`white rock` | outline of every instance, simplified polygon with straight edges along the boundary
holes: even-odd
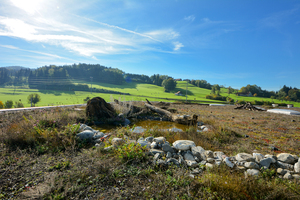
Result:
[[[234,164],[230,161],[229,157],[226,157],[224,160],[225,163],[227,163],[225,164],[231,168],[235,167],[234,166]]]
[[[223,152],[219,151],[215,151],[214,153],[213,151],[213,155],[214,157],[220,159],[218,160],[223,160],[224,156],[225,158],[226,156]]]
[[[288,179],[289,180],[293,179],[293,177],[290,173],[286,173],[283,177],[284,179]]]
[[[247,169],[249,170],[245,171],[245,175],[246,177],[251,176],[258,176],[260,173],[260,171],[256,169]]]
[[[213,168],[214,165],[210,163],[207,163],[205,164],[206,168]]]
[[[285,175],[287,172],[287,170],[286,169],[278,168],[277,171],[277,173],[281,175]]]
[[[253,157],[254,157],[256,162],[260,162],[260,159],[261,161],[264,157],[265,156],[259,153],[253,153]]]
[[[294,170],[296,173],[300,173],[300,162],[298,161],[294,166]]]
[[[177,149],[178,150],[190,150],[191,148],[196,146],[194,142],[189,140],[178,140],[173,143],[173,147]]]
[[[281,153],[277,155],[277,160],[285,163],[291,164],[295,164],[297,162],[298,158],[291,154],[287,153]]]
[[[242,162],[240,161],[254,162],[255,160],[251,154],[245,153],[240,153],[235,156],[236,160]]]

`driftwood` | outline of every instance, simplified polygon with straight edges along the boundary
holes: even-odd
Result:
[[[248,103],[240,105],[238,103],[234,109],[245,109],[253,111],[265,111],[265,109],[258,108],[254,106],[249,102]]]
[[[119,101],[116,99],[114,99],[114,102],[119,105],[127,108],[127,112],[126,113],[122,113],[129,118],[133,118],[137,116],[142,114],[146,114],[147,112],[147,110],[133,105],[128,103]]]
[[[197,124],[197,120],[198,116],[197,115],[193,115],[192,117],[188,115],[176,115],[164,109],[151,105],[147,103],[145,103],[145,106],[154,112],[158,113],[158,114],[166,116],[169,120],[180,124],[191,125],[193,125]]]
[[[103,118],[111,118],[115,116],[115,111],[111,105],[106,102],[103,98],[99,97],[94,97],[87,102],[86,111],[86,115],[87,117],[95,120],[99,120]]]

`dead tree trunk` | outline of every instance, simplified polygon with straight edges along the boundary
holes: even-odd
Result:
[[[198,116],[194,114],[193,116],[185,115],[178,115],[172,114],[172,113],[168,111],[157,107],[149,104],[147,103],[145,103],[145,106],[151,110],[159,114],[166,116],[171,121],[181,124],[189,125],[193,125],[197,124],[197,120]]]

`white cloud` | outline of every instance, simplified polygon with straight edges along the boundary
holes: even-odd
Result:
[[[169,29],[165,29],[155,30],[145,33],[146,34],[159,39],[164,41],[167,40],[172,40],[177,38],[181,35],[179,33],[175,31],[171,28]]]
[[[36,0],[30,0],[25,2],[24,0],[11,0],[11,4],[5,4],[6,11],[2,12],[4,8],[0,8],[0,36],[22,40],[33,43],[39,43],[45,49],[51,49],[51,46],[60,47],[70,52],[81,55],[93,58],[100,54],[122,54],[134,52],[151,51],[172,53],[172,49],[169,49],[170,45],[181,36],[179,32],[171,28],[165,29],[158,29],[138,32],[130,29],[81,16],[74,14],[70,14],[71,9],[67,9],[60,1],[52,0],[54,1]],[[174,49],[178,50],[182,47],[178,43]],[[189,16],[189,20],[193,20],[193,16]],[[60,9],[56,10],[58,6]]]
[[[174,49],[172,50],[176,51],[181,50],[179,49],[185,46],[181,43],[177,41],[172,43],[174,44]]]
[[[184,17],[184,20],[191,21],[191,22],[195,20],[195,16],[193,15],[189,15],[191,16]]]

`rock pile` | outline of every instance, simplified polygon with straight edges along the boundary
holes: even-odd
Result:
[[[153,156],[153,163],[159,166],[164,167],[173,164],[179,167],[183,167],[191,169],[191,173],[190,176],[194,177],[195,174],[199,174],[203,169],[221,165],[221,163],[225,163],[228,167],[243,170],[245,171],[245,176],[258,176],[262,170],[271,169],[269,168],[275,169],[280,178],[289,179],[300,179],[300,160],[298,156],[287,153],[281,153],[276,156],[268,154],[264,155],[257,153],[250,154],[246,153],[238,153],[237,155],[230,157],[226,156],[223,152],[219,151],[204,150],[201,146],[197,146],[193,141],[187,140],[178,140],[171,144],[163,137],[149,137],[145,138],[141,137],[136,141],[128,138],[124,139],[120,138],[114,138],[111,140],[112,146],[104,148],[106,150],[116,148],[124,143],[136,143],[148,149],[149,155]],[[81,139],[93,141],[98,146],[104,146],[103,140],[107,135],[101,132],[93,130],[91,127],[85,125],[81,125],[80,130],[81,132],[76,135]]]

